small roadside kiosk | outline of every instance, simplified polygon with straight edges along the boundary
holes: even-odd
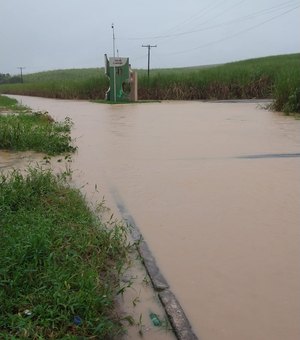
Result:
[[[125,101],[138,101],[137,84],[137,72],[132,71],[131,66],[129,63],[129,58],[119,57],[111,57],[108,59],[105,53],[105,75],[109,78],[110,86],[106,94],[105,99],[112,102]]]

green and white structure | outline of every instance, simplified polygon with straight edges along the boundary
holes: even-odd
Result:
[[[107,55],[105,53],[105,73],[109,79],[110,86],[106,94],[106,100],[113,102],[124,101],[137,101],[137,74],[131,70],[131,66],[129,63],[129,58],[119,57],[113,57],[107,58]]]

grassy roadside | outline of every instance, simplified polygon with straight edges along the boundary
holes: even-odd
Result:
[[[0,95],[0,113],[3,112],[8,112],[17,111],[15,112],[25,111],[27,110],[26,107],[22,106],[18,104],[17,100],[10,98],[9,97]]]
[[[103,223],[90,209],[79,191],[70,187],[68,180],[70,174],[69,170],[56,176],[51,170],[37,167],[21,171],[14,170],[9,173],[0,173],[0,339],[77,339],[81,338],[102,339],[110,339],[124,331],[115,310],[115,297],[123,292],[119,285],[121,275],[127,260],[128,250],[127,233],[124,227],[116,222]],[[70,143],[70,135],[71,121],[57,124],[47,115],[39,113],[30,113],[26,108],[18,106],[17,102],[9,98],[0,96],[0,148],[15,150],[29,149],[54,154],[69,152],[76,150]],[[58,143],[52,143],[48,138],[57,139]]]
[[[287,113],[300,112],[300,54],[291,54],[252,59],[208,67],[198,67],[151,70],[151,76],[149,81],[145,70],[138,70],[139,99],[144,100],[193,100],[270,98],[274,99],[273,109]],[[61,70],[38,73],[24,76],[25,84],[6,84],[0,85],[0,92],[57,98],[82,99],[103,99],[108,88],[108,81],[105,76],[103,69],[74,69],[72,70]]]
[[[115,295],[118,288],[118,279],[126,259],[127,250],[126,233],[123,227],[116,225],[111,228],[104,226],[90,211],[79,191],[69,187],[66,181],[66,174],[58,176],[53,175],[50,170],[36,169],[29,169],[25,175],[16,170],[8,175],[0,177],[0,245],[1,249],[0,266],[0,337],[7,339],[75,339],[75,336],[94,336],[99,339],[109,339],[123,330],[113,312]]]
[[[37,112],[30,112],[17,104],[16,100],[4,96],[0,96],[0,148],[10,150],[20,150],[18,151],[33,150],[39,152],[43,152],[52,155],[68,152],[73,152],[77,149],[71,145],[71,141],[70,132],[72,124],[70,119],[66,118],[64,122],[55,122],[47,113]],[[8,114],[1,114],[1,111],[8,111]]]

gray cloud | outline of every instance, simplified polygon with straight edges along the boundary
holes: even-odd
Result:
[[[0,0],[0,33],[2,38],[0,57],[0,72],[15,74],[18,66],[26,66],[25,73],[54,69],[90,67],[103,67],[103,53],[112,54],[112,34],[111,23],[115,23],[116,44],[121,56],[129,56],[133,68],[147,68],[147,50],[141,47],[142,44],[155,44],[159,46],[151,51],[151,66],[156,68],[161,67],[177,67],[212,64],[276,54],[295,53],[300,51],[299,27],[300,7],[299,1],[269,0],[201,0],[180,0],[151,1],[137,0],[105,2],[98,0]]]

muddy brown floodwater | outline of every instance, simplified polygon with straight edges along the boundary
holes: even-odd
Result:
[[[94,193],[95,184],[106,198],[109,205],[114,206],[114,197],[118,197],[133,217],[154,254],[161,270],[184,309],[198,337],[204,340],[278,340],[294,340],[300,337],[300,121],[261,109],[254,103],[169,102],[128,105],[108,105],[77,101],[67,101],[15,96],[18,100],[34,109],[46,110],[58,120],[68,116],[75,122],[73,133],[79,150],[72,163],[78,185],[85,184],[86,193]]]

